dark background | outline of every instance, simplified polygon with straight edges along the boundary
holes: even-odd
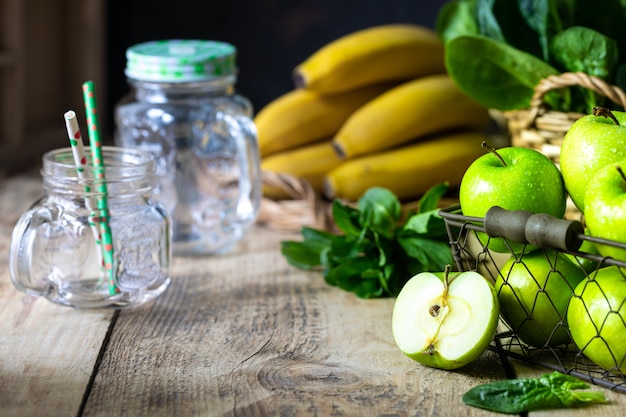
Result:
[[[130,90],[124,77],[125,51],[131,45],[146,41],[162,39],[191,38],[224,41],[234,44],[238,50],[239,79],[236,86],[238,91],[250,99],[257,111],[271,100],[293,88],[291,77],[291,70],[308,56],[328,42],[353,31],[371,26],[388,23],[412,23],[434,27],[438,9],[447,1],[441,0],[325,0],[314,1],[294,0],[239,0],[217,1],[116,0],[108,2],[108,48],[110,103],[114,103]]]

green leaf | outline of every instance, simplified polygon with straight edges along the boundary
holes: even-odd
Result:
[[[610,82],[618,65],[619,54],[617,44],[613,39],[609,38],[594,30],[576,25],[560,33],[553,38],[551,46],[552,56],[555,62],[562,67],[564,71],[581,72],[603,79]],[[578,101],[585,104],[573,105],[571,110],[589,114],[594,107],[605,104],[604,97],[584,88],[578,88],[576,93],[582,98]]]
[[[479,34],[478,27],[475,21],[475,1],[464,1],[450,1],[444,4],[440,9],[437,15],[437,19],[435,25],[435,30],[444,43],[449,40],[462,35],[475,35]]]
[[[392,192],[387,189],[378,187],[374,187],[367,190],[361,197],[358,202],[358,209],[360,212],[360,223],[363,228],[368,228],[375,232],[380,234],[385,237],[389,238],[393,237],[395,230],[400,219],[402,210],[401,205],[398,199]]]
[[[316,242],[327,245],[331,243],[336,236],[331,233],[324,231],[315,229],[310,227],[305,226],[301,228],[301,234],[306,241],[312,242]]]
[[[506,43],[506,40],[499,22],[494,13],[494,7],[497,0],[477,0],[476,9],[476,20],[479,29],[479,33],[494,40]]]
[[[504,43],[480,36],[461,36],[451,40],[446,44],[445,57],[446,68],[458,87],[469,96],[487,108],[502,110],[510,110],[527,108],[534,93],[534,88],[540,80],[550,75],[557,75],[559,71],[539,58]],[[568,106],[566,92],[561,91],[557,92],[553,91],[546,95],[545,100],[553,109],[561,109]]]
[[[431,239],[435,239],[437,240],[442,237],[447,237],[447,232],[445,222],[442,217],[438,214],[438,210],[431,210],[431,211],[415,214],[409,218],[402,228],[403,236],[405,235],[404,232],[410,232],[415,235],[426,235]]]
[[[598,391],[592,392],[574,392],[573,390],[589,388],[589,385],[575,377],[554,371],[538,378],[514,379],[491,382],[473,387],[463,395],[463,402],[468,405],[497,412],[512,414],[540,410],[574,407],[595,403],[607,403],[603,392]]]
[[[345,290],[349,290],[361,281],[361,274],[368,269],[377,268],[377,261],[364,257],[359,257],[357,258],[347,259],[343,262],[327,272],[326,274],[326,278],[336,283],[336,285]]]
[[[556,61],[567,71],[575,72],[580,71],[609,81],[618,62],[618,50],[616,41],[592,29],[576,26],[568,29],[555,36],[552,41],[552,55]]]
[[[333,219],[337,227],[347,235],[358,236],[362,232],[359,223],[359,215],[358,210],[342,203],[338,199],[333,201],[332,208],[332,213]]]
[[[549,49],[550,41],[554,35],[563,30],[563,28],[554,2],[545,0],[518,0],[519,9],[527,24],[537,33],[541,49],[542,57],[545,61],[549,61],[550,54]]]
[[[403,238],[399,240],[399,243],[404,250],[409,256],[418,260],[423,266],[424,264],[426,270],[435,271],[443,271],[446,265],[453,263],[453,259],[451,249],[447,243],[434,241],[424,238],[414,237],[412,238]]]
[[[438,209],[439,202],[444,195],[448,192],[449,188],[449,182],[443,182],[445,183],[436,184],[426,191],[419,201],[419,208],[418,212],[422,213]]]
[[[392,192],[386,189],[374,187],[365,193],[354,208],[336,200],[333,204],[333,218],[344,234],[336,234],[305,227],[301,231],[304,240],[300,242],[286,241],[281,243],[281,250],[290,264],[302,269],[310,269],[316,266],[322,266],[323,276],[327,283],[353,293],[360,298],[370,298],[386,296],[396,296],[408,279],[418,272],[426,270],[443,270],[446,265],[438,265],[450,250],[440,233],[445,230],[443,220],[435,209],[415,214],[405,223],[401,222],[402,210],[399,200]],[[447,191],[447,184],[437,184],[424,195],[420,204],[422,208],[438,207],[438,199]]]
[[[301,228],[301,234],[304,238],[303,242],[289,241],[285,241],[281,242],[281,252],[286,258],[288,263],[301,269],[310,269],[322,265],[321,255],[323,251],[329,247],[335,237],[333,234],[308,227]]]
[[[298,268],[307,270],[322,264],[320,260],[320,254],[327,246],[318,242],[309,242],[283,241],[281,244],[281,252],[285,257],[288,263]]]

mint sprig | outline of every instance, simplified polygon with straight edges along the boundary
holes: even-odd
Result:
[[[301,229],[302,241],[281,241],[281,252],[290,264],[301,269],[308,270],[321,267],[325,281],[329,284],[355,294],[361,298],[395,297],[406,282],[415,274],[426,271],[442,271],[453,261],[444,221],[438,214],[438,203],[449,187],[446,182],[431,187],[422,197],[416,208],[403,219],[401,203],[391,191],[380,187],[372,187],[365,192],[354,207],[335,200],[332,206],[332,217],[340,233],[335,234],[305,226]]]

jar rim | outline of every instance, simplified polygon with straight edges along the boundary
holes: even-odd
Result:
[[[116,161],[115,166],[129,166],[136,167],[145,166],[148,171],[154,163],[154,157],[146,152],[136,149],[111,146],[103,146],[101,149],[105,167],[107,161]],[[60,168],[76,170],[76,166],[71,147],[66,147],[48,151],[43,155],[44,169],[46,165],[54,165]],[[91,156],[91,149],[85,148],[84,152],[87,159],[87,165],[93,167]]]
[[[71,147],[61,148],[46,152],[43,156],[43,165],[41,171],[44,181],[44,188],[74,189],[76,187],[84,187],[84,185],[105,183],[110,184],[116,183],[135,184],[138,189],[155,186],[156,165],[154,158],[151,154],[140,150],[110,146],[102,146],[101,153],[104,169],[104,178],[94,178],[96,169],[91,160],[91,149],[85,148],[85,155],[87,159],[86,172],[93,171],[91,175],[81,176],[75,162]]]

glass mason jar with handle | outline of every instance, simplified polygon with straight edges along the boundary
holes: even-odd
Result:
[[[127,51],[126,77],[131,87],[131,93],[115,106],[115,139],[118,146],[145,150],[156,158],[159,183],[155,196],[171,215],[173,230],[173,251],[175,255],[198,255],[223,253],[229,251],[242,237],[257,218],[261,196],[260,160],[255,127],[252,120],[252,106],[248,100],[234,91],[236,79],[235,48],[228,43],[197,40],[167,40],[143,43],[130,47]]]
[[[142,304],[153,299],[165,291],[170,282],[169,268],[171,255],[170,240],[170,224],[167,212],[151,198],[156,182],[154,159],[148,154],[135,150],[110,147],[102,147],[102,158],[105,169],[104,179],[78,176],[71,148],[50,151],[43,156],[42,178],[45,195],[20,217],[13,231],[9,253],[9,263],[11,279],[16,288],[31,295],[44,297],[58,304],[81,308],[124,307]],[[90,151],[86,151],[87,159],[91,160]],[[99,205],[106,200],[106,206]]]

